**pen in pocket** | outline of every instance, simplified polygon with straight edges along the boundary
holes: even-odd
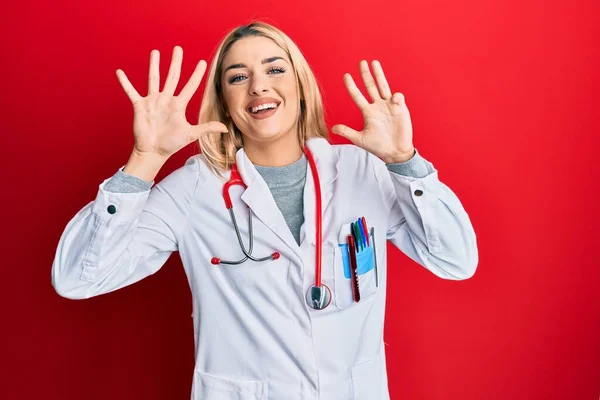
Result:
[[[355,246],[355,250],[357,253],[359,249],[358,246],[358,238],[356,235],[356,229],[355,224],[353,221],[350,225],[350,234],[352,235]]]
[[[366,237],[366,242],[367,246],[370,246],[370,241],[369,237],[370,235],[370,231],[367,226],[365,217],[363,216],[361,219],[362,226],[364,230]]]
[[[357,249],[357,253],[358,252],[363,250],[362,242],[363,243],[362,239],[361,230],[358,224],[358,222],[356,222],[352,225],[354,225],[355,241],[355,245]]]
[[[360,294],[358,284],[358,274],[357,267],[356,250],[356,246],[353,235],[348,235],[347,237],[350,266],[351,283],[353,296],[355,302],[360,302]]]
[[[376,287],[378,287],[379,286],[378,271],[377,257],[376,250],[376,243],[374,235],[374,227],[371,227],[370,232],[371,235],[371,239],[373,243],[373,247],[374,265],[375,279],[376,283]]]
[[[366,238],[368,236],[368,232],[364,229],[364,227],[362,223],[362,218],[359,218],[356,223],[359,229],[361,241],[361,249],[363,249],[367,247],[367,243]]]

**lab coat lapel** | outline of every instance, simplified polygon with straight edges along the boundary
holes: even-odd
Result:
[[[276,203],[268,186],[262,177],[251,162],[242,148],[236,154],[236,161],[238,168],[240,174],[247,187],[241,197],[242,201],[247,205],[257,218],[279,237],[296,256],[300,257],[299,252],[299,248],[279,208]],[[284,252],[284,249],[276,249],[276,251]]]
[[[247,187],[241,197],[242,201],[249,206],[256,217],[278,236],[297,257],[301,258],[300,249],[293,236],[266,183],[247,156],[242,148],[236,154],[236,162],[241,176]],[[338,157],[331,145],[325,138],[311,138],[305,141],[315,160],[317,167],[320,182],[322,201],[323,227],[323,238],[325,238],[328,227],[327,211],[333,194],[333,184],[338,174]],[[301,243],[307,239],[309,244],[315,244],[316,222],[316,201],[313,175],[309,164],[307,168],[307,173],[303,196],[304,206],[304,222],[301,229],[300,238]]]
[[[324,241],[327,236],[327,232],[331,227],[329,215],[331,214],[328,208],[333,195],[334,182],[338,175],[338,156],[335,152],[332,146],[326,139],[320,138],[310,138],[306,143],[316,162],[320,182],[322,202],[322,236]],[[304,192],[304,214],[305,220],[301,230],[300,237],[301,243],[306,240],[311,244],[315,245],[316,221],[316,201],[313,175],[309,165],[307,169],[307,174]]]

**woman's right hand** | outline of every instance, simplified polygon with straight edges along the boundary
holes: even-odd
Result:
[[[179,80],[183,55],[183,49],[179,46],[175,46],[167,79],[162,92],[159,92],[160,75],[159,70],[159,50],[152,50],[150,57],[149,82],[148,96],[141,97],[121,69],[117,69],[116,74],[125,92],[131,101],[134,109],[134,122],[133,127],[135,143],[133,152],[140,156],[158,156],[165,159],[205,134],[227,132],[227,128],[222,122],[214,121],[197,125],[192,125],[187,121],[185,113],[189,101],[199,86],[207,67],[206,61],[202,60],[198,63],[191,77],[178,96],[173,95]]]

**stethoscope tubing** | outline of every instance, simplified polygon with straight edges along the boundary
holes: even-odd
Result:
[[[306,300],[310,307],[314,309],[324,309],[330,304],[331,298],[331,292],[329,288],[321,283],[322,261],[322,205],[320,181],[315,161],[313,156],[309,149],[305,147],[304,152],[310,166],[314,183],[315,193],[315,226],[316,230],[315,237],[315,256],[316,260],[315,267],[315,284],[310,287],[306,293]],[[276,260],[280,257],[280,252],[275,252],[268,256],[264,257],[256,257],[252,256],[253,244],[252,210],[249,210],[248,224],[249,226],[249,250],[245,248],[233,209],[233,206],[229,192],[230,187],[234,185],[240,185],[245,189],[247,188],[234,163],[231,168],[231,174],[230,178],[223,187],[223,196],[241,248],[245,257],[237,261],[228,261],[213,257],[211,263],[215,265],[221,264],[232,265],[239,265],[249,259],[259,262],[271,259]]]
[[[244,258],[238,261],[225,261],[221,260],[221,264],[236,265],[240,264],[244,262],[249,259],[259,262],[265,261],[274,258],[273,254],[268,256],[259,258],[252,256],[253,244],[252,212],[249,211],[248,221],[249,229],[249,249],[246,251],[233,210],[233,208],[229,208],[229,213],[233,224],[235,228],[236,235],[241,248],[245,256]]]
[[[315,214],[316,220],[315,224],[316,228],[316,257],[315,280],[315,286],[320,287],[321,285],[321,272],[322,268],[321,264],[322,256],[322,215],[321,190],[320,181],[315,161],[311,152],[309,151],[304,151],[310,166],[314,182],[316,202],[316,210]]]

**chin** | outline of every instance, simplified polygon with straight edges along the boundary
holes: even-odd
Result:
[[[283,135],[280,134],[276,132],[256,132],[251,135],[247,135],[249,139],[259,142],[261,142],[266,143],[275,141],[281,138]]]
[[[289,128],[268,128],[257,130],[253,130],[251,134],[245,135],[254,140],[264,142],[268,142],[281,139],[287,136],[287,135],[294,134],[292,129],[288,127]]]

